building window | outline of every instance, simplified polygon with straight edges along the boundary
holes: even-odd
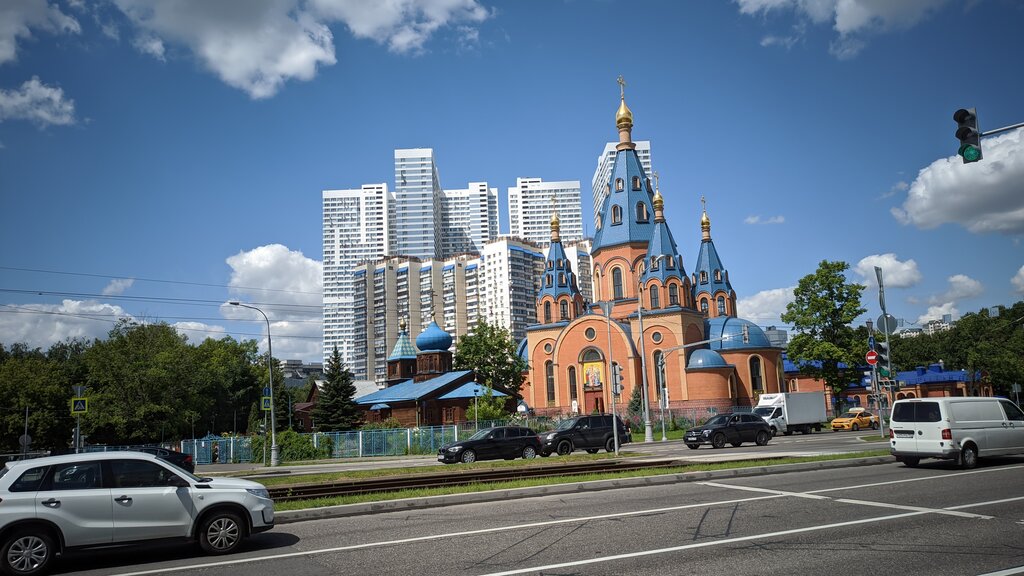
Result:
[[[547,269],[549,270],[553,269],[553,262],[549,260],[548,262],[547,260]]]
[[[720,316],[726,315],[726,307],[725,300],[724,296],[720,296],[717,298],[718,314]]]
[[[632,181],[632,189],[635,190],[641,190],[641,180],[639,176],[633,176]]]
[[[656,344],[660,343],[661,342],[663,337],[661,333],[656,331],[652,333],[651,340]]]
[[[549,354],[552,352],[553,348],[551,343],[546,343],[544,346],[544,351]]]
[[[638,202],[636,206],[636,222],[649,222],[649,217],[647,209],[646,204],[642,202]]]
[[[576,369],[573,365],[573,367],[569,367],[568,372],[569,397],[572,402],[578,399],[577,380],[576,373]]]
[[[700,305],[701,311],[705,316],[709,313],[708,312],[709,308],[707,299],[701,299]]]
[[[596,332],[594,328],[590,327],[589,327],[585,330],[584,334],[586,339],[592,341],[594,340],[596,336]]]
[[[553,362],[548,360],[545,364],[546,376],[546,381],[547,401],[549,404],[553,404],[555,400],[555,382]]]
[[[660,265],[659,264],[660,257],[656,256],[652,256],[651,259],[651,270],[658,270]]]
[[[622,220],[622,208],[618,205],[612,205],[612,224],[615,225],[621,224]]]
[[[649,288],[650,300],[650,305],[651,309],[656,309],[660,308],[660,300],[659,289],[656,285]]]
[[[669,285],[669,306],[679,306],[678,289],[678,285],[673,283]]]
[[[707,272],[702,270],[700,273],[700,283],[705,285],[708,281],[708,277]]]
[[[617,300],[623,298],[623,281],[621,268],[616,267],[612,269],[613,292],[613,298]]]
[[[617,192],[622,191],[624,187],[624,183],[622,178],[617,178],[616,181],[616,185],[615,187]]]
[[[569,317],[569,312],[568,301],[563,299],[560,303],[560,320],[567,320]]]
[[[722,281],[721,280],[721,271],[716,269],[714,272],[714,277],[716,282]]]
[[[759,392],[763,391],[763,380],[761,360],[759,356],[752,356],[749,361],[749,364],[751,376],[751,387],[754,392]]]
[[[551,323],[551,302],[544,302],[544,323]]]
[[[558,278],[558,285],[564,287],[566,284],[566,278],[564,273],[560,272]]]
[[[546,275],[545,279],[545,283],[546,287],[551,287],[553,282],[552,281],[552,276],[550,275]]]

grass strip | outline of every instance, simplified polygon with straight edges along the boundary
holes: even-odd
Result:
[[[709,471],[822,461],[829,461],[890,455],[889,450],[873,450],[853,453],[815,456],[775,458],[714,463],[698,463],[669,468],[591,474],[567,477],[538,478],[437,488],[409,490],[312,499],[275,503],[275,510],[280,511],[298,510],[321,507],[411,498],[480,492],[493,490],[522,488],[577,482]],[[330,475],[337,480],[338,473]]]

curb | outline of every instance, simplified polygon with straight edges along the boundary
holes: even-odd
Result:
[[[709,471],[580,482],[523,488],[402,499],[296,510],[275,513],[275,525],[314,520],[336,518],[398,511],[426,509],[460,504],[489,502],[516,499],[617,489],[640,486],[651,486],[729,478],[753,477],[771,474],[819,470],[894,463],[892,456],[877,456],[863,458],[762,466]]]

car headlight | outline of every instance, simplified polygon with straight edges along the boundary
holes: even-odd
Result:
[[[270,499],[269,492],[266,488],[247,488],[246,491],[251,494],[257,497],[266,499]]]
[[[447,448],[447,451],[453,453],[458,452],[463,449],[463,446],[458,445],[456,446],[452,446]]]
[[[547,440],[552,440],[555,438],[556,434],[557,433],[550,433],[545,436],[546,441]]]
[[[710,430],[703,430],[702,433],[702,435],[706,437],[710,436],[711,432]]]

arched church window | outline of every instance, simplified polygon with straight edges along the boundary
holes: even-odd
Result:
[[[612,224],[617,225],[622,223],[622,208],[618,205],[612,205]]]
[[[669,286],[669,306],[679,306],[678,289],[678,285],[672,282]]]
[[[569,396],[570,400],[578,400],[577,379],[576,370],[575,366],[568,367],[568,374]]]
[[[552,285],[552,276],[550,275],[546,275],[545,278],[545,283],[546,287],[551,287]]]
[[[651,187],[651,182],[650,178],[646,178],[646,188],[648,192],[652,192]]]
[[[544,323],[551,323],[551,302],[544,302]]]
[[[660,258],[657,256],[652,256],[651,259],[651,270],[658,270],[660,265],[659,262]]]
[[[560,272],[558,276],[558,285],[564,287],[566,284],[566,278],[564,273]]]
[[[655,285],[649,289],[650,299],[650,305],[651,309],[656,309],[660,308],[660,300],[659,287]]]
[[[722,316],[726,314],[726,302],[724,296],[719,296],[717,299],[718,315]]]
[[[555,378],[553,364],[552,360],[545,363],[547,401],[550,404],[554,403],[555,399]]]
[[[632,181],[632,189],[637,191],[641,190],[641,180],[639,176],[633,176]]]
[[[617,178],[616,181],[616,185],[615,187],[617,192],[623,190],[624,188],[624,183],[622,178]]]
[[[702,270],[700,273],[700,280],[701,284],[705,284],[708,282],[708,278],[707,271]]]
[[[714,272],[714,277],[716,282],[722,281],[721,280],[721,271],[716,269]]]
[[[566,320],[569,318],[569,314],[568,301],[563,299],[560,303],[560,320]]]
[[[553,262],[549,260],[546,264],[547,269],[549,270],[553,269]]]
[[[762,364],[759,356],[752,356],[749,361],[750,372],[751,376],[751,386],[753,391],[758,392],[763,391],[763,383]]]
[[[675,260],[674,256],[670,255],[667,258],[667,268],[670,269],[674,269],[675,265]]]
[[[562,259],[558,259],[556,265],[557,268],[562,269],[563,267],[563,261]]]
[[[636,222],[649,222],[649,217],[647,209],[646,204],[642,202],[638,202],[636,206]]]
[[[700,305],[701,311],[705,316],[708,314],[709,308],[707,299],[701,299]]]
[[[615,267],[612,272],[613,292],[613,298],[617,300],[623,298],[623,280],[621,268]]]

